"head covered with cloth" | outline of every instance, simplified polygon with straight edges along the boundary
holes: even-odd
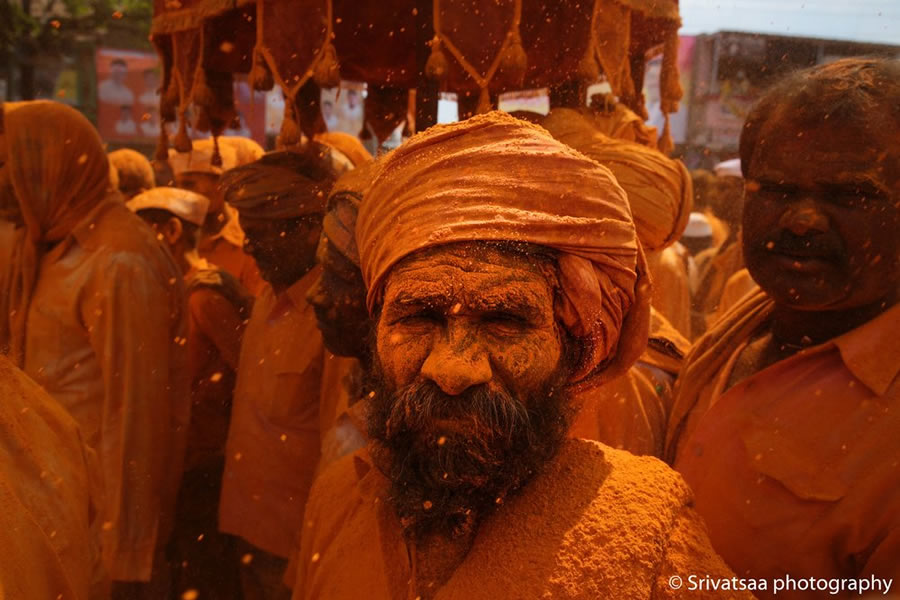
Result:
[[[281,151],[267,154],[252,163],[230,170],[224,174],[219,186],[224,192],[226,202],[237,209],[241,226],[246,236],[244,248],[255,260],[262,276],[276,288],[288,287],[297,281],[314,266],[315,252],[321,230],[323,216],[329,192],[339,174],[328,148],[311,141],[303,152]]]
[[[644,250],[648,252],[657,252],[677,242],[687,226],[692,206],[693,189],[690,174],[680,161],[669,158],[659,151],[631,141],[612,138],[597,130],[591,121],[575,110],[562,108],[551,111],[541,123],[556,139],[581,152],[612,171],[618,183],[626,191],[633,215],[638,237]]]
[[[36,280],[40,256],[46,245],[61,241],[107,197],[110,179],[109,162],[98,133],[88,120],[75,109],[59,103],[47,101],[3,103],[0,118],[0,177],[7,194],[14,196],[17,204],[15,219],[24,227],[16,231],[6,229],[0,241],[5,264],[0,273],[0,346],[9,349],[12,360],[21,364],[25,332],[25,317]]]
[[[370,402],[369,425],[373,457],[392,482],[392,501],[409,534],[463,531],[526,482],[558,451],[571,417],[570,394],[577,388],[596,385],[625,371],[646,345],[649,313],[645,265],[624,192],[607,169],[553,139],[544,129],[497,112],[434,128],[416,136],[384,159],[360,209],[356,237],[369,309],[375,319],[374,394]]]

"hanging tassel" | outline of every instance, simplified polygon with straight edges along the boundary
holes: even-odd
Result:
[[[600,78],[600,67],[596,59],[595,50],[593,41],[590,41],[585,54],[579,62],[577,70],[578,78],[584,81],[593,82]]]
[[[442,45],[439,36],[436,35],[429,43],[431,47],[431,52],[425,66],[425,73],[427,77],[440,82],[446,78],[448,72],[449,66],[447,58],[442,49]]]
[[[174,146],[177,152],[181,153],[192,152],[192,143],[190,138],[187,133],[186,124],[187,117],[185,112],[182,112],[179,120],[179,127],[174,142]]]
[[[333,44],[329,40],[324,46],[322,54],[315,68],[313,77],[315,81],[320,88],[334,88],[339,86],[341,81],[339,63],[337,59],[337,54]]]
[[[256,91],[269,91],[273,89],[274,85],[274,78],[271,70],[261,50],[258,48],[254,50],[252,67],[248,75],[248,82],[252,89]]]
[[[280,132],[278,136],[276,145],[278,149],[286,149],[298,146],[302,140],[302,133],[296,117],[295,101],[293,97],[287,97],[285,100],[285,112]]]
[[[663,131],[658,141],[657,148],[664,154],[668,156],[674,149],[674,143],[670,129],[670,120],[669,113],[664,113],[664,126]]]
[[[211,131],[211,121],[209,112],[204,106],[197,106],[197,115],[194,126],[194,129],[205,133]]]
[[[660,91],[661,109],[664,113],[673,113],[678,111],[678,105],[683,95],[683,90],[680,83],[677,61],[679,40],[676,28],[670,28],[666,35],[664,44],[659,87]]]
[[[192,102],[200,106],[208,107],[213,106],[216,102],[215,94],[208,84],[206,79],[205,70],[199,67],[195,74],[191,95]]]
[[[210,161],[212,166],[218,167],[222,168],[223,162],[219,146],[218,137],[217,135],[213,137],[213,153]]]
[[[523,47],[520,35],[519,28],[515,27],[509,34],[509,39],[505,45],[501,52],[497,74],[494,79],[502,82],[505,87],[517,88],[521,88],[523,84],[527,68],[527,56]]]
[[[160,99],[160,114],[163,121],[173,122],[177,119],[176,115],[180,100],[179,88],[174,73],[170,77],[169,86],[162,93]]]
[[[476,109],[476,114],[486,113],[491,111],[493,107],[492,105],[488,88],[486,86],[481,88],[478,103]]]
[[[154,155],[154,159],[160,161],[164,161],[168,159],[169,142],[166,130],[166,121],[161,118],[160,127],[160,133]]]

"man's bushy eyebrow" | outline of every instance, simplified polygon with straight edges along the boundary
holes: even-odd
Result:
[[[465,303],[468,308],[485,311],[501,311],[514,312],[524,315],[531,315],[540,311],[540,299],[534,291],[529,289],[510,285],[503,288],[486,291],[482,293],[470,293]],[[399,308],[410,308],[425,307],[440,310],[450,310],[459,301],[440,290],[400,290],[391,300],[390,304]]]

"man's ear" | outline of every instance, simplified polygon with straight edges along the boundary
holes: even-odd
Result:
[[[181,239],[183,232],[183,225],[179,218],[173,216],[159,229],[169,245],[174,245]]]

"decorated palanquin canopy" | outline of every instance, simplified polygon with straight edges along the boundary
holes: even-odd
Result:
[[[591,84],[604,77],[619,100],[646,119],[642,89],[646,61],[662,53],[660,92],[664,114],[676,111],[682,94],[677,69],[678,0],[155,0],[151,38],[163,63],[161,121],[181,123],[173,144],[178,151],[191,150],[185,124],[190,112],[194,127],[217,136],[236,118],[233,87],[234,77],[243,73],[254,90],[281,89],[287,102],[278,145],[288,148],[324,128],[319,112],[319,88],[338,86],[341,79],[367,83],[366,122],[380,139],[386,138],[409,114],[409,90],[417,89],[416,102],[427,102],[429,92],[435,96],[429,105],[436,115],[438,91],[454,92],[463,97],[476,99],[475,112],[489,111],[498,94],[509,91]],[[170,142],[162,130],[158,154],[162,157]],[[659,144],[664,151],[671,147],[667,127]]]

